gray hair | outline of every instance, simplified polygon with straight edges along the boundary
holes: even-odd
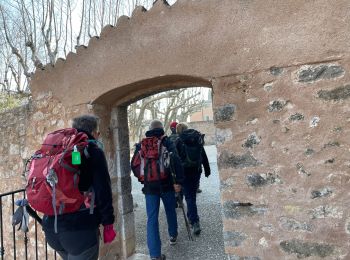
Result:
[[[157,120],[154,120],[150,123],[149,130],[152,130],[156,128],[162,128],[163,130],[163,123],[161,121]]]
[[[83,115],[75,118],[73,118],[72,127],[77,129],[81,130],[90,134],[95,131],[98,130],[98,127],[100,119],[96,116],[92,115]]]

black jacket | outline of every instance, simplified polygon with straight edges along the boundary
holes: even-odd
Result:
[[[95,193],[95,202],[96,206],[93,214],[89,214],[89,210],[83,205],[81,210],[77,212],[57,216],[58,231],[71,230],[77,230],[95,228],[101,224],[106,225],[114,223],[114,212],[112,202],[111,182],[108,170],[106,159],[104,153],[93,140],[95,138],[88,134],[90,140],[87,151],[89,155],[89,159],[82,153],[82,162],[80,166],[80,171],[79,190],[82,192],[87,191],[92,187]],[[52,230],[54,227],[54,216],[44,216],[43,221],[43,226],[44,230]]]
[[[202,166],[203,164],[205,175],[207,178],[211,173],[209,161],[205,150],[203,146],[202,145],[201,154],[201,165],[200,163],[199,167],[189,167],[191,168],[184,167],[184,173],[185,175],[192,174],[201,174],[202,172]],[[184,144],[180,137],[177,140],[176,144],[176,148],[180,157],[181,161],[185,161],[186,157],[186,156],[183,145],[185,145]]]
[[[162,192],[174,191],[173,185],[175,181],[177,184],[182,184],[184,180],[183,168],[179,157],[178,157],[176,149],[174,145],[169,139],[168,137],[165,137],[162,142],[162,145],[164,145],[169,153],[173,154],[170,158],[171,162],[169,163],[172,165],[171,169],[164,169],[167,173],[168,178],[164,180],[151,182],[145,182],[142,191],[146,194],[159,194]],[[152,137],[154,136],[160,138],[164,135],[164,129],[157,128],[146,132],[146,137]],[[141,147],[140,143],[136,145],[135,154],[139,151]],[[175,180],[174,179],[172,173],[174,173]]]

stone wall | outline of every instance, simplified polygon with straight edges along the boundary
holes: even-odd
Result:
[[[195,129],[199,131],[203,134],[205,134],[205,145],[216,145],[215,126],[213,121],[198,121],[196,122],[191,122],[187,123],[189,127]]]
[[[102,129],[117,203],[119,236],[115,248],[120,251],[108,255],[128,256],[134,251],[133,210],[130,183],[126,111],[125,106],[142,97],[173,88],[196,86],[213,87],[213,100],[224,225],[225,249],[229,259],[239,260],[248,259],[349,259],[350,214],[349,207],[349,122],[350,16],[348,0],[331,1],[327,0],[301,1],[179,0],[171,7],[162,0],[157,0],[152,10],[136,9],[131,18],[121,17],[116,27],[106,26],[99,37],[92,38],[87,46],[78,46],[76,54],[70,53],[66,60],[59,59],[54,67],[50,65],[36,72],[31,82],[33,102],[26,130],[26,146],[30,155],[47,131],[69,125],[69,119],[74,115],[91,111],[104,117]],[[17,146],[12,146],[13,158],[19,158]],[[108,247],[100,253],[107,256],[110,252]]]
[[[23,175],[25,161],[38,149],[47,133],[62,128],[71,126],[71,119],[79,115],[89,113],[93,113],[99,116],[102,122],[100,126],[101,136],[101,141],[105,144],[104,147],[109,167],[109,171],[113,173],[114,165],[113,144],[107,140],[111,139],[112,134],[109,127],[110,119],[110,113],[106,108],[99,106],[92,107],[90,104],[82,104],[70,107],[65,107],[58,100],[53,97],[51,92],[47,92],[35,97],[27,106],[20,107],[0,115],[1,131],[0,139],[2,144],[0,152],[1,158],[5,158],[0,163],[0,194],[18,189],[23,189],[25,186],[25,178]],[[12,237],[12,227],[7,224],[11,223],[12,209],[11,197],[7,196],[3,201],[3,223],[7,226],[4,228],[5,240],[5,258],[9,253],[12,257],[14,253],[9,250],[13,246]],[[113,259],[120,254],[119,237],[111,245],[105,246],[101,245],[101,254],[107,259],[113,256]],[[115,211],[118,220],[117,187],[116,177],[111,176]],[[34,224],[32,221],[31,226],[31,232],[28,234],[29,238],[31,251],[29,251],[30,256],[34,257]],[[23,245],[17,245],[19,252],[19,256],[23,256],[24,250]],[[39,240],[40,248],[43,248],[43,236],[39,230]],[[43,256],[45,252],[39,249],[39,256]],[[16,195],[15,198],[18,199],[24,196]],[[24,236],[19,231],[18,237]]]
[[[0,153],[1,157],[0,164],[0,176],[1,180],[0,185],[0,194],[6,192],[23,188],[24,182],[24,178],[22,177],[23,169],[26,158],[28,158],[28,150],[26,143],[27,124],[32,105],[28,104],[0,114]]]
[[[292,259],[312,257],[309,259],[349,259],[349,224],[350,218],[348,188],[350,180],[349,168],[350,100],[350,63],[348,59],[336,62],[277,68],[214,80],[214,93],[222,93],[214,96],[214,109],[218,146],[218,164],[220,173],[223,211],[225,248],[231,259],[241,259],[249,253],[250,259]]]

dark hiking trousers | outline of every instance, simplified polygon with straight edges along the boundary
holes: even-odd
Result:
[[[187,206],[187,216],[192,226],[195,222],[199,222],[199,218],[198,214],[196,198],[197,194],[197,188],[198,190],[201,174],[202,173],[197,172],[193,172],[195,173],[186,174],[185,176],[185,180],[183,184],[183,194],[184,194]]]
[[[46,231],[45,232],[46,239],[49,245],[65,260],[97,260],[99,252],[99,229],[89,229],[87,230],[65,231],[64,232],[54,233],[54,230]]]

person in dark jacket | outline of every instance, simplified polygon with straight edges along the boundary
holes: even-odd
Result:
[[[177,148],[179,140],[179,135],[176,131],[176,126],[179,124],[175,121],[174,121],[172,122],[171,122],[169,126],[170,126],[171,135],[170,133],[169,138],[172,141]],[[201,193],[203,191],[200,188],[200,183],[198,184],[197,193]],[[182,198],[182,193],[181,196]]]
[[[159,231],[159,222],[158,218],[159,214],[160,201],[162,199],[166,215],[168,226],[169,241],[171,245],[175,245],[177,240],[178,231],[177,218],[175,207],[176,205],[175,192],[180,192],[184,177],[183,176],[183,169],[175,147],[168,137],[165,136],[163,125],[159,120],[153,120],[150,125],[149,130],[145,133],[146,137],[156,137],[161,141],[160,145],[164,146],[170,155],[170,163],[172,167],[173,175],[170,168],[170,167],[164,169],[166,177],[152,181],[147,180],[147,174],[153,174],[146,171],[147,162],[145,166],[144,181],[141,182],[145,185],[142,190],[145,195],[147,216],[147,243],[151,260],[162,260],[166,259],[165,255],[161,253],[161,243]],[[141,148],[142,150],[141,143],[136,145],[135,153],[132,160],[131,164],[133,168],[133,164]],[[161,164],[162,162],[157,161]]]
[[[195,235],[199,235],[201,231],[200,222],[197,206],[196,199],[197,189],[198,191],[202,169],[202,164],[204,168],[205,175],[207,178],[211,174],[210,167],[207,155],[204,149],[203,145],[201,145],[201,156],[199,156],[201,159],[195,167],[183,167],[184,171],[185,179],[183,185],[183,194],[184,194],[187,206],[187,216],[192,226],[193,232]],[[179,123],[177,126],[177,134],[179,134],[180,140],[177,145],[178,153],[182,162],[186,161],[186,153],[184,150],[184,143],[181,135],[184,131],[188,129],[187,125],[183,123]]]
[[[176,147],[177,141],[177,140],[179,136],[176,132],[176,127],[178,123],[175,121],[173,122],[171,122],[169,126],[170,126],[171,135],[170,133],[169,138],[174,144]]]
[[[48,244],[65,260],[93,260],[98,259],[99,249],[99,225],[103,224],[103,234],[105,243],[111,243],[114,239],[116,235],[113,226],[115,220],[114,211],[112,204],[112,198],[111,183],[106,160],[103,150],[98,147],[99,128],[98,127],[99,119],[92,115],[84,115],[73,119],[72,127],[87,134],[89,138],[88,153],[88,157],[83,153],[81,157],[79,189],[82,192],[90,192],[94,193],[95,199],[95,206],[92,213],[89,207],[83,205],[78,212],[71,213],[57,216],[57,233],[55,232],[54,227],[55,216],[43,216],[43,228]]]

